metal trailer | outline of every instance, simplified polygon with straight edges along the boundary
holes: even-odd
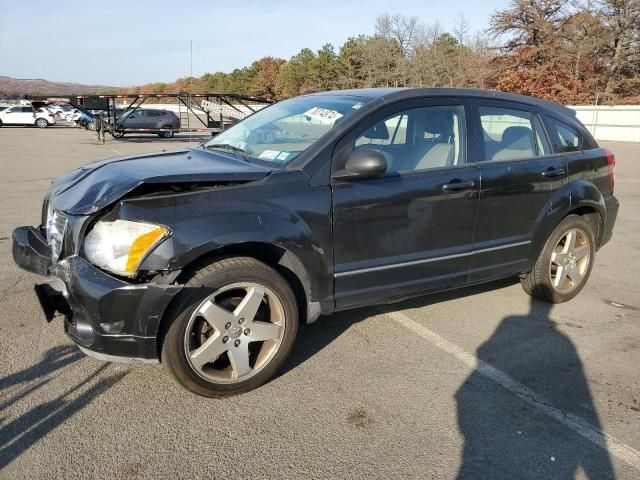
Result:
[[[124,129],[117,123],[123,116],[138,109],[149,99],[175,99],[178,109],[178,116],[180,120],[180,128],[171,130],[175,132],[201,132],[206,131],[215,134],[258,110],[256,104],[263,107],[276,102],[268,98],[230,93],[185,93],[102,95],[73,95],[68,98],[68,103],[82,112],[93,117],[96,132],[100,141],[105,142],[105,136],[107,132],[116,137],[126,133],[161,133],[165,129]],[[123,109],[116,104],[119,99],[124,99],[128,101],[127,106]],[[46,98],[46,96],[26,97],[27,98]]]

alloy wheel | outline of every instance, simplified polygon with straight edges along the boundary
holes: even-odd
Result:
[[[185,331],[184,342],[184,349],[187,360],[193,371],[206,380],[215,383],[234,383],[243,381],[255,375],[267,365],[279,350],[283,340],[285,329],[285,316],[283,303],[272,290],[256,283],[243,282],[232,284],[217,290],[200,303],[190,318]]]
[[[580,228],[573,228],[564,233],[556,245],[551,255],[549,269],[550,282],[554,289],[560,293],[567,293],[572,291],[582,284],[589,269],[589,264],[591,260],[591,246],[589,237],[585,231]]]

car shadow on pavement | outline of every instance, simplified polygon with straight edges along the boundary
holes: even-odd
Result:
[[[297,337],[291,353],[286,361],[274,378],[278,377],[299,366],[324,348],[355,324],[386,311],[401,310],[411,308],[420,308],[455,299],[473,295],[510,286],[518,282],[516,276],[484,284],[471,286],[449,291],[420,296],[399,302],[371,307],[366,307],[335,313],[331,315],[320,317],[315,323],[307,325],[300,325]]]
[[[0,471],[12,462],[25,451],[83,408],[93,400],[123,378],[128,372],[121,372],[96,380],[109,365],[105,363],[83,379],[51,400],[33,402],[34,406],[19,416],[5,423],[5,418],[0,418]],[[0,401],[0,412],[5,412],[8,407],[25,399],[55,379],[55,373],[84,357],[75,346],[56,346],[45,353],[42,360],[34,365],[0,379],[0,390],[3,400]],[[6,391],[18,386],[24,387],[9,399],[5,399]]]
[[[600,423],[578,353],[570,339],[556,328],[556,323],[549,317],[553,305],[532,300],[528,314],[507,316],[501,322],[490,338],[477,349],[478,366],[460,387],[456,394],[459,429],[465,440],[457,479],[574,479],[580,469],[586,479],[611,479],[615,476],[608,450],[596,445],[545,413],[549,408],[562,410],[569,424],[578,417],[589,424],[593,430],[600,430]],[[488,377],[493,368],[503,377],[525,386],[533,395],[526,402]]]

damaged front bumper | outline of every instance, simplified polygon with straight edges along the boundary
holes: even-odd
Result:
[[[130,283],[110,275],[97,268],[78,255],[68,256],[55,264],[51,263],[51,251],[40,230],[33,227],[20,227],[13,231],[13,257],[17,265],[26,270],[43,275],[53,275],[51,280],[34,287],[45,317],[49,322],[57,314],[65,315],[64,325],[66,333],[86,353],[105,360],[128,361],[158,361],[158,336],[161,319],[170,302],[183,287],[176,285],[165,285],[150,283]]]

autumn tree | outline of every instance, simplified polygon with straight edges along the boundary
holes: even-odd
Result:
[[[339,48],[327,43],[318,50],[303,48],[288,60],[268,56],[255,61],[249,66],[227,72],[207,73],[201,77],[185,77],[168,84],[154,83],[126,89],[127,93],[153,93],[205,91],[242,93],[283,99],[302,94],[342,88],[383,87],[463,87],[494,88],[566,102],[593,102],[596,97],[619,102],[640,95],[640,0],[511,0],[508,6],[492,14],[487,34],[471,32],[465,17],[460,16],[451,30],[447,31],[438,23],[427,25],[417,17],[394,14],[380,15],[375,21],[373,34],[352,36]]]
[[[285,61],[284,59],[269,57],[265,57],[253,63],[252,67],[253,75],[250,91],[252,95],[275,98],[277,81],[280,70],[280,68]]]

